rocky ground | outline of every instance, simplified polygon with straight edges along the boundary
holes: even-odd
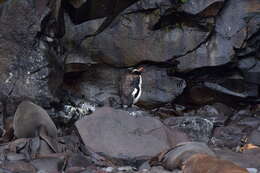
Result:
[[[54,173],[58,172],[73,173],[137,172],[214,173],[255,173],[260,172],[260,20],[260,0],[124,0],[120,1],[68,0],[49,1],[45,0],[0,0],[0,142],[0,172],[9,173]],[[138,103],[131,108],[122,109],[119,88],[121,79],[129,67],[140,67],[144,67],[142,93]]]

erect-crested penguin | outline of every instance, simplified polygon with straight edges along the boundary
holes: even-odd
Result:
[[[129,71],[123,76],[121,80],[121,84],[120,91],[122,104],[124,108],[130,107],[134,104],[137,103],[141,95],[142,89],[142,80],[141,73],[143,72],[144,68],[142,67],[139,68],[129,69]]]

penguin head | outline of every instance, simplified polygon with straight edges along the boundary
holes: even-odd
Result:
[[[144,67],[141,67],[137,68],[132,68],[128,70],[130,70],[130,74],[137,75],[142,75],[140,74],[144,71]]]

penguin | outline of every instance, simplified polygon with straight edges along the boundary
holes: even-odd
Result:
[[[128,72],[122,77],[121,82],[120,93],[121,97],[122,107],[125,108],[132,107],[132,105],[137,103],[141,95],[142,91],[142,78],[141,74],[144,70],[143,66],[139,68],[129,69],[128,68]]]

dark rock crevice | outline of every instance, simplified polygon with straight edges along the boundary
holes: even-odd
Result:
[[[96,1],[91,0],[83,4],[78,8],[74,8],[70,3],[66,2],[64,2],[64,7],[69,14],[74,24],[79,24],[89,20],[106,17],[110,15],[113,15],[118,14],[124,10],[126,8],[132,4],[137,2],[139,0],[125,0],[123,1],[113,0],[113,2],[105,0],[96,2]]]

